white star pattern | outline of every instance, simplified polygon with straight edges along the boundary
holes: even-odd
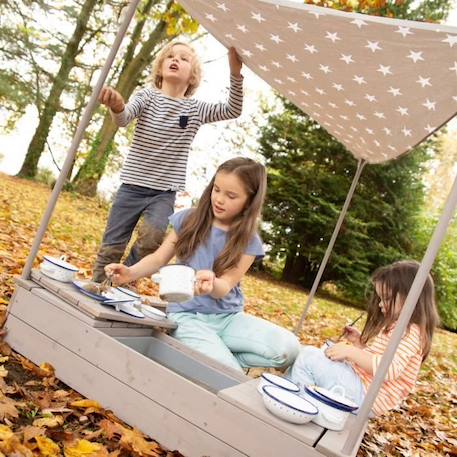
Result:
[[[453,67],[449,67],[449,70],[454,71],[455,71],[455,72],[457,76],[457,61],[455,61]]]
[[[392,75],[392,73],[390,69],[392,67],[388,66],[380,65],[377,71],[381,73],[385,76],[388,75]]]
[[[398,96],[402,95],[400,89],[396,88],[390,87],[388,91],[390,93],[395,97]]]
[[[217,7],[218,8],[220,9],[224,12],[226,12],[231,11],[226,7],[225,3],[221,3],[219,4],[218,2]]]
[[[359,29],[368,24],[365,21],[361,19],[356,19],[352,21],[351,20],[351,24],[356,24]]]
[[[183,7],[226,47],[234,46],[249,66],[282,94],[316,120],[340,141],[358,158],[364,158],[370,162],[379,162],[396,157],[415,145],[457,113],[457,60],[456,56],[457,34],[451,28],[435,24],[407,22],[394,19],[381,19],[365,15],[339,14],[308,4],[303,8],[291,6],[284,7],[267,1],[182,0]]]
[[[408,35],[412,35],[413,33],[411,32],[409,27],[400,26],[395,32],[401,34],[404,38]]]
[[[305,50],[311,53],[312,54],[316,53],[319,51],[314,47],[316,46],[312,45],[305,44]]]
[[[320,64],[319,68],[323,73],[327,74],[332,72],[332,71],[328,66]]]
[[[274,34],[270,34],[270,39],[276,43],[277,44],[282,43],[280,42],[284,42],[283,41],[279,36]]]
[[[352,55],[349,55],[341,54],[341,56],[340,60],[342,60],[347,64],[353,63],[355,62],[352,57]]]
[[[364,78],[364,77],[356,75],[354,75],[353,81],[354,81],[358,84],[360,85],[364,84],[368,84],[367,83]]]
[[[407,127],[403,127],[401,130],[405,137],[407,137],[411,136],[412,132],[411,130],[406,128]]]
[[[433,102],[431,101],[427,98],[425,103],[423,103],[423,107],[424,105],[428,110],[432,110],[435,111],[436,107],[436,102]]]
[[[368,44],[365,47],[370,49],[373,53],[379,50],[381,50],[383,49],[379,46],[379,42],[377,42],[367,41]]]
[[[446,39],[445,39],[441,41],[449,44],[451,48],[455,45],[453,44],[457,44],[457,35],[450,35],[448,34]]]
[[[424,89],[427,86],[432,86],[430,82],[430,78],[423,78],[423,77],[419,75],[419,79],[415,82],[419,83]]]
[[[339,38],[337,33],[326,32],[326,38],[332,41],[332,43],[336,43],[334,42],[341,40],[341,38]]]
[[[410,51],[410,54],[406,57],[410,59],[415,63],[419,61],[423,61],[424,60],[422,56],[422,51],[417,51],[419,52],[414,51]]]
[[[262,16],[260,13],[257,13],[251,12],[251,18],[259,23],[265,22],[266,20]]]
[[[289,22],[288,24],[288,28],[292,30],[296,33],[297,33],[303,29],[296,23],[293,23]]]

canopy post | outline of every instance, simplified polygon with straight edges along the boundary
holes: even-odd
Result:
[[[414,280],[401,311],[397,324],[392,334],[388,345],[385,352],[382,357],[374,378],[368,390],[363,403],[360,408],[347,439],[342,449],[343,453],[350,455],[354,448],[361,431],[367,419],[379,390],[385,378],[388,369],[390,365],[416,305],[443,239],[445,237],[448,226],[452,219],[457,205],[457,178],[456,176],[453,186],[444,206],[443,212],[438,222]]]
[[[102,69],[89,101],[84,111],[71,144],[67,152],[67,155],[59,176],[55,184],[46,209],[35,237],[28,257],[21,275],[23,279],[28,279],[32,268],[33,262],[37,254],[56,204],[58,197],[67,178],[68,173],[72,166],[74,157],[81,142],[85,131],[89,123],[96,105],[98,96],[106,79],[115,57],[140,0],[131,0],[129,5],[125,12],[124,18],[120,26],[107,59]]]
[[[294,330],[294,334],[298,335],[300,331],[310,306],[312,302],[324,271],[343,222],[354,193],[356,187],[363,169],[366,163],[364,159],[359,159],[356,172],[353,179],[351,186],[346,197],[346,199],[341,211],[326,251],[314,281],[299,321]]]

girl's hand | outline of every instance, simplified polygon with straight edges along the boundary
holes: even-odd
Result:
[[[241,70],[242,66],[242,61],[235,48],[234,47],[230,47],[229,49],[228,56],[230,71],[231,75],[239,77],[240,75]]]
[[[98,98],[99,102],[103,104],[112,110],[116,114],[121,112],[124,110],[125,106],[124,100],[120,93],[110,87],[104,86],[101,91]]]
[[[325,355],[330,359],[334,361],[341,361],[345,360],[349,358],[352,351],[353,346],[350,345],[343,342],[341,342],[333,345],[325,350]]]
[[[194,291],[195,295],[206,295],[210,294],[213,290],[214,286],[215,274],[212,270],[200,270],[196,272],[195,281]]]
[[[351,326],[346,326],[344,329],[343,337],[349,342],[355,345],[360,345],[360,339],[361,335],[360,331],[356,328]]]
[[[107,276],[111,278],[114,283],[118,284],[122,284],[130,282],[134,279],[131,272],[130,268],[122,264],[113,264],[115,263],[105,266],[105,272]]]

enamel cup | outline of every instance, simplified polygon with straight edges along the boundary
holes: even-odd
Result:
[[[153,274],[151,277],[152,281],[159,284],[159,295],[162,300],[173,303],[180,303],[185,302],[193,298],[194,294],[195,272],[193,268],[186,265],[177,264],[165,265],[159,269],[159,273]]]

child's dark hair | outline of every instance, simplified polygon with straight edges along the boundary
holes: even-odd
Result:
[[[222,251],[216,259],[214,263],[213,269],[217,276],[237,265],[249,242],[256,232],[266,192],[266,171],[263,165],[249,158],[239,157],[227,161],[220,165],[212,179],[204,191],[197,206],[185,220],[179,234],[176,246],[176,254],[179,259],[185,260],[192,256],[198,246],[208,238],[214,219],[211,202],[211,196],[217,173],[232,173],[238,177],[242,183],[248,196],[248,199],[243,210],[234,220],[227,235],[227,241]]]
[[[372,274],[371,281],[374,289],[375,285],[381,288],[383,297],[389,297],[386,301],[387,308],[384,315],[379,306],[381,299],[373,289],[368,305],[368,314],[366,323],[361,336],[361,342],[365,344],[373,337],[383,331],[389,330],[395,323],[399,316],[395,314],[394,305],[397,294],[403,302],[406,298],[420,265],[417,261],[399,261],[390,265],[379,268]],[[418,325],[420,330],[422,349],[422,360],[424,361],[429,354],[434,330],[439,323],[439,318],[435,303],[435,290],[432,276],[428,275],[425,283],[407,327],[407,332],[412,324]]]

